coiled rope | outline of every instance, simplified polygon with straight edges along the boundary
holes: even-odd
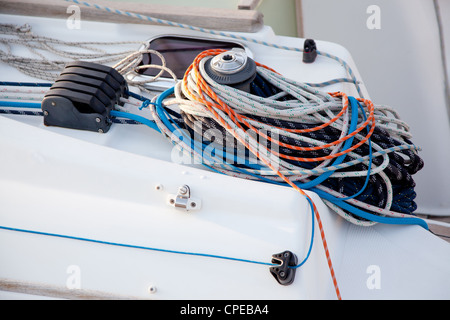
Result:
[[[266,85],[279,90],[274,96],[290,99],[284,101],[245,92],[216,83],[204,72],[204,64],[210,57],[224,51],[210,50],[199,55],[181,82],[174,87],[175,98],[163,100],[165,106],[178,105],[190,136],[196,133],[208,138],[208,129],[220,130],[212,145],[224,158],[217,157],[213,165],[217,171],[248,179],[263,179],[272,183],[286,182],[278,173],[296,182],[297,187],[305,189],[317,188],[351,204],[370,210],[377,214],[403,218],[415,211],[414,194],[408,190],[415,186],[411,176],[423,167],[423,160],[417,155],[418,148],[408,140],[411,136],[408,125],[400,120],[395,112],[389,118],[385,112],[392,109],[384,106],[374,106],[370,100],[348,97],[343,93],[324,93],[306,85],[285,78],[261,65],[257,69],[258,76],[266,77]],[[245,168],[241,164],[239,172],[224,159],[231,153],[225,149],[231,145],[238,150],[253,148],[258,158],[262,157],[271,166],[262,167],[253,166]],[[371,226],[373,222],[352,217],[337,210],[339,214],[351,222]],[[378,197],[364,203],[360,201],[370,194],[377,193]],[[159,126],[164,124],[157,119],[163,115],[156,113],[153,106],[153,116]],[[255,139],[255,135],[269,142],[265,148]],[[278,131],[278,139],[272,137],[274,131]],[[183,148],[184,152],[191,153],[192,149]],[[286,98],[287,92],[280,88],[287,89],[291,98]],[[399,196],[410,196],[402,200]],[[352,184],[344,184],[351,179]],[[229,135],[236,140],[230,141]]]
[[[259,94],[249,93],[216,83],[206,74],[204,66],[206,61],[225,50],[209,50],[199,54],[181,81],[173,89],[153,99],[154,104],[149,106],[156,124],[165,135],[186,154],[198,157],[215,171],[242,178],[289,185],[310,201],[317,221],[336,294],[341,298],[321,219],[316,207],[304,189],[313,190],[323,197],[330,208],[352,223],[368,226],[378,222],[398,224],[417,224],[427,228],[423,220],[411,217],[415,197],[411,175],[421,169],[423,162],[417,154],[418,148],[407,140],[411,137],[407,124],[400,120],[394,111],[394,117],[387,116],[389,108],[382,106],[376,107],[367,99],[348,97],[342,92],[327,94],[307,85],[287,79],[267,67],[257,63],[257,81],[264,81],[264,85],[272,89],[271,96],[261,95],[262,89],[253,90]],[[260,160],[259,166],[248,166],[224,161],[223,154],[234,154],[226,147],[232,145],[236,150],[239,143]],[[199,143],[209,142],[217,152],[213,160],[202,158],[204,147],[198,147],[193,139],[195,131],[200,131],[202,137],[207,139],[203,125],[208,129],[222,130],[213,139]],[[188,133],[184,134],[169,122],[174,119],[166,116],[159,105],[169,106],[178,105]],[[277,145],[282,152],[274,151],[258,142],[260,138],[270,141],[271,145]],[[378,186],[378,195],[385,201],[361,201],[375,194],[374,186]],[[274,135],[264,133],[261,129],[281,131],[277,140]],[[228,133],[236,140],[231,143],[224,138]],[[395,160],[400,161],[409,165],[400,168]],[[405,212],[394,212],[391,208],[401,208]],[[406,162],[399,154],[410,157]],[[406,187],[402,184],[406,181],[412,182]],[[396,178],[400,181],[392,183],[391,178]],[[340,183],[350,181],[350,186]],[[399,205],[401,197],[404,206]],[[168,98],[173,93],[175,98]]]

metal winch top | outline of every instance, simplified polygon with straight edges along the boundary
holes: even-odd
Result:
[[[243,50],[235,50],[224,52],[212,58],[211,63],[211,67],[214,71],[225,74],[233,74],[238,72],[242,70],[245,66],[247,62],[247,56]]]
[[[249,91],[250,84],[256,76],[256,64],[252,59],[248,57],[244,50],[235,47],[234,49],[224,52],[212,58],[205,63],[205,71],[211,79],[220,84],[231,86],[244,91]]]

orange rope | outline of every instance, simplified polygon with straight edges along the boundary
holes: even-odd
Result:
[[[183,79],[183,84],[185,91],[189,98],[205,105],[213,115],[215,120],[219,122],[224,128],[233,133],[234,137],[238,140],[255,155],[258,156],[258,151],[253,150],[247,141],[236,134],[233,128],[219,115],[215,109],[216,108],[226,113],[239,128],[245,131],[241,124],[242,122],[246,123],[242,116],[238,114],[221,100],[213,91],[200,74],[198,66],[201,59],[207,56],[218,54],[225,51],[218,49],[216,50],[209,50],[204,52],[197,56],[193,63],[187,70]],[[341,296],[332,263],[321,219],[316,206],[310,197],[300,188],[296,185],[269,162],[264,159],[260,158],[267,166],[277,173],[278,176],[302,195],[308,198],[311,202],[313,206],[314,212],[318,225],[328,265],[337,297],[341,301]],[[200,96],[200,98],[198,97],[188,89],[187,82],[187,76],[192,70],[197,78],[197,92]],[[205,99],[205,92],[212,100],[218,103],[211,103]],[[338,93],[335,95],[340,95],[344,96],[346,95]],[[342,114],[346,111],[343,108]]]
[[[277,153],[274,150],[273,153],[280,157],[292,160],[303,162],[312,162],[325,160],[335,158],[354,150],[366,142],[371,136],[375,128],[374,107],[371,101],[367,100],[357,99],[364,102],[369,108],[370,114],[366,121],[362,124],[350,134],[330,143],[319,146],[313,147],[303,147],[295,146],[283,143],[277,140],[274,140],[266,135],[262,132],[259,132],[260,135],[269,140],[279,145],[290,149],[302,151],[308,151],[319,150],[331,147],[347,140],[359,133],[362,130],[371,122],[371,129],[368,133],[365,138],[353,146],[341,152],[332,155],[328,155],[323,157],[314,158],[310,158],[294,157],[281,154]],[[246,121],[244,119],[244,124],[256,132],[258,132],[258,130],[252,126]],[[345,97],[345,109],[348,105],[348,100],[345,94],[340,94]],[[331,123],[333,119],[323,125],[317,127],[325,127]],[[278,127],[274,127],[278,129]]]

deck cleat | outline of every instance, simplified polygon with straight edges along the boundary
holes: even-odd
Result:
[[[284,251],[284,252],[272,255],[272,263],[280,265],[276,266],[270,268],[270,271],[277,281],[279,283],[286,286],[292,284],[294,281],[296,268],[292,268],[298,264],[298,260],[296,255],[290,251]]]

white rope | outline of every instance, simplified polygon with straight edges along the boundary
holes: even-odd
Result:
[[[66,63],[75,60],[84,60],[104,64],[114,63],[134,52],[137,45],[142,45],[143,42],[126,41],[110,42],[77,42],[65,41],[36,35],[31,32],[31,28],[28,24],[21,26],[10,24],[0,24],[0,43],[6,47],[4,50],[0,49],[0,60],[10,65],[25,74],[36,78],[51,81],[56,80]],[[113,52],[102,49],[106,47],[110,48],[133,45],[134,49],[128,49],[124,51]],[[27,49],[30,54],[22,55],[18,55],[13,53],[19,46]],[[55,55],[53,59],[48,56]]]

